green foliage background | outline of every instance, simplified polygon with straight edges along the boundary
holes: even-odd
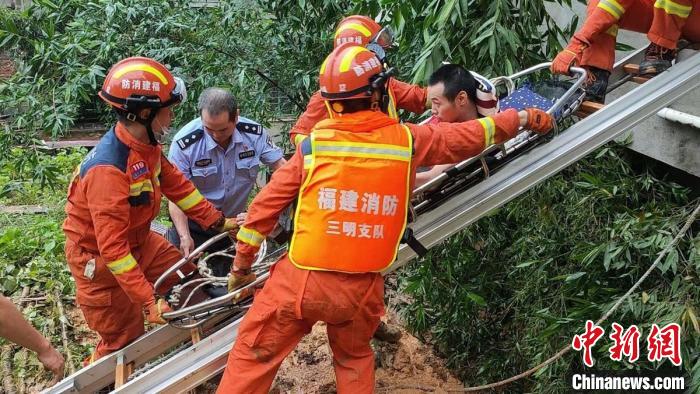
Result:
[[[491,0],[462,0],[340,1],[322,0],[224,1],[219,8],[189,8],[185,0],[34,0],[32,7],[20,12],[0,8],[0,52],[7,52],[18,61],[19,71],[8,81],[0,82],[0,114],[11,115],[9,122],[0,125],[0,204],[41,204],[49,207],[50,214],[37,216],[0,215],[0,290],[16,297],[24,286],[36,292],[74,294],[73,286],[63,255],[62,212],[68,178],[85,151],[48,155],[30,146],[43,134],[57,137],[82,121],[111,122],[111,116],[95,95],[110,65],[127,55],[153,56],[186,80],[191,99],[177,110],[180,125],[194,117],[196,98],[206,86],[217,85],[233,90],[245,115],[265,122],[298,114],[317,85],[317,68],[331,48],[333,26],[345,15],[356,13],[374,15],[396,31],[398,44],[388,60],[399,69],[401,79],[422,83],[443,60],[459,63],[486,76],[502,75],[551,58],[572,28],[559,29],[545,11],[545,1]],[[401,289],[414,300],[402,308],[407,324],[444,354],[455,372],[469,385],[508,377],[543,360],[581,331],[586,318],[595,320],[642,274],[690,211],[690,191],[652,175],[644,166],[633,171],[620,148],[611,146],[572,167],[446,241],[423,260],[401,271]],[[636,322],[646,336],[650,323],[677,322],[683,326],[684,369],[697,389],[700,379],[698,308],[698,240],[696,227],[612,320],[628,325]],[[533,377],[508,388],[513,391],[563,392],[567,372],[580,366],[580,355],[572,354]],[[52,303],[27,309],[30,320],[58,344],[54,307]],[[634,365],[610,362],[605,355],[607,345],[597,347],[596,357],[603,368],[660,368],[643,361]],[[70,333],[75,365],[90,351],[76,330]],[[37,365],[15,372],[15,381],[40,373]],[[559,4],[570,5],[570,0],[556,0]]]
[[[596,321],[637,281],[676,234],[698,202],[691,202],[691,190],[655,177],[643,164],[634,172],[620,145],[602,149],[516,199],[433,249],[427,257],[400,271],[404,292],[413,299],[402,311],[408,326],[435,344],[462,378],[472,385],[496,381],[522,372],[544,361],[571,342],[574,335],[583,333],[586,320]],[[660,265],[603,326],[607,333],[594,349],[595,367],[604,370],[662,370],[686,374],[686,384],[697,390],[700,382],[698,303],[700,299],[700,240],[697,224],[666,257]],[[573,352],[531,377],[512,386],[508,390],[550,393],[568,392],[566,374],[582,370],[581,352]],[[682,370],[668,363],[647,362],[646,340],[652,323],[662,326],[674,322],[682,326]],[[627,327],[635,323],[642,332],[640,343],[640,360],[633,364],[610,361],[608,354],[612,321]]]

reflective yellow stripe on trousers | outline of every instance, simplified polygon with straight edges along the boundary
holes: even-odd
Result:
[[[687,6],[674,2],[670,0],[657,0],[654,5],[655,8],[663,9],[667,14],[672,15],[676,15],[682,18],[687,18],[690,14],[692,10],[692,6]]]

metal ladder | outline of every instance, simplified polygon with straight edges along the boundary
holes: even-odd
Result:
[[[445,202],[424,215],[419,216],[412,226],[416,237],[423,245],[430,248],[474,222],[492,210],[504,204],[615,138],[685,94],[700,86],[700,53],[694,55],[585,118],[548,142],[515,159],[495,174]],[[240,313],[234,316],[222,317],[204,327],[213,333],[178,352],[160,364],[146,368],[114,391],[123,393],[182,392],[195,388],[223,371],[228,354],[235,340],[242,317]],[[133,368],[141,368],[150,360],[173,347],[187,342],[190,337],[188,332],[165,326],[150,332],[123,349],[68,377],[45,392],[60,393],[95,392],[115,382],[115,371],[129,364]],[[622,67],[628,63],[638,63],[643,54],[641,49],[617,63],[611,77],[611,82],[631,80]],[[410,248],[401,247],[396,261],[385,273],[396,270],[413,259],[416,255]],[[266,274],[258,279],[265,280]]]

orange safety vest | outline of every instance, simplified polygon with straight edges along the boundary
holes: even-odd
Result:
[[[355,132],[325,129],[315,129],[304,143],[310,146],[310,152],[304,152],[304,167],[308,173],[300,189],[294,221],[294,230],[289,251],[290,261],[299,268],[313,270],[325,270],[355,273],[378,272],[388,267],[395,259],[406,225],[410,192],[409,188],[412,152],[412,138],[409,128],[399,124],[394,124],[369,132]]]

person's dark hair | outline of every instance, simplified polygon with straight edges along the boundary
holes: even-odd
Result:
[[[215,87],[211,87],[204,90],[199,97],[198,108],[199,113],[201,114],[203,110],[207,110],[210,115],[215,116],[225,112],[229,113],[229,119],[233,121],[236,117],[238,107],[235,99],[231,93],[224,89]]]
[[[474,103],[476,102],[476,96],[477,82],[473,75],[462,66],[455,64],[445,64],[432,73],[428,83],[430,87],[442,82],[444,85],[444,96],[452,103],[461,91],[465,91],[470,100]]]

